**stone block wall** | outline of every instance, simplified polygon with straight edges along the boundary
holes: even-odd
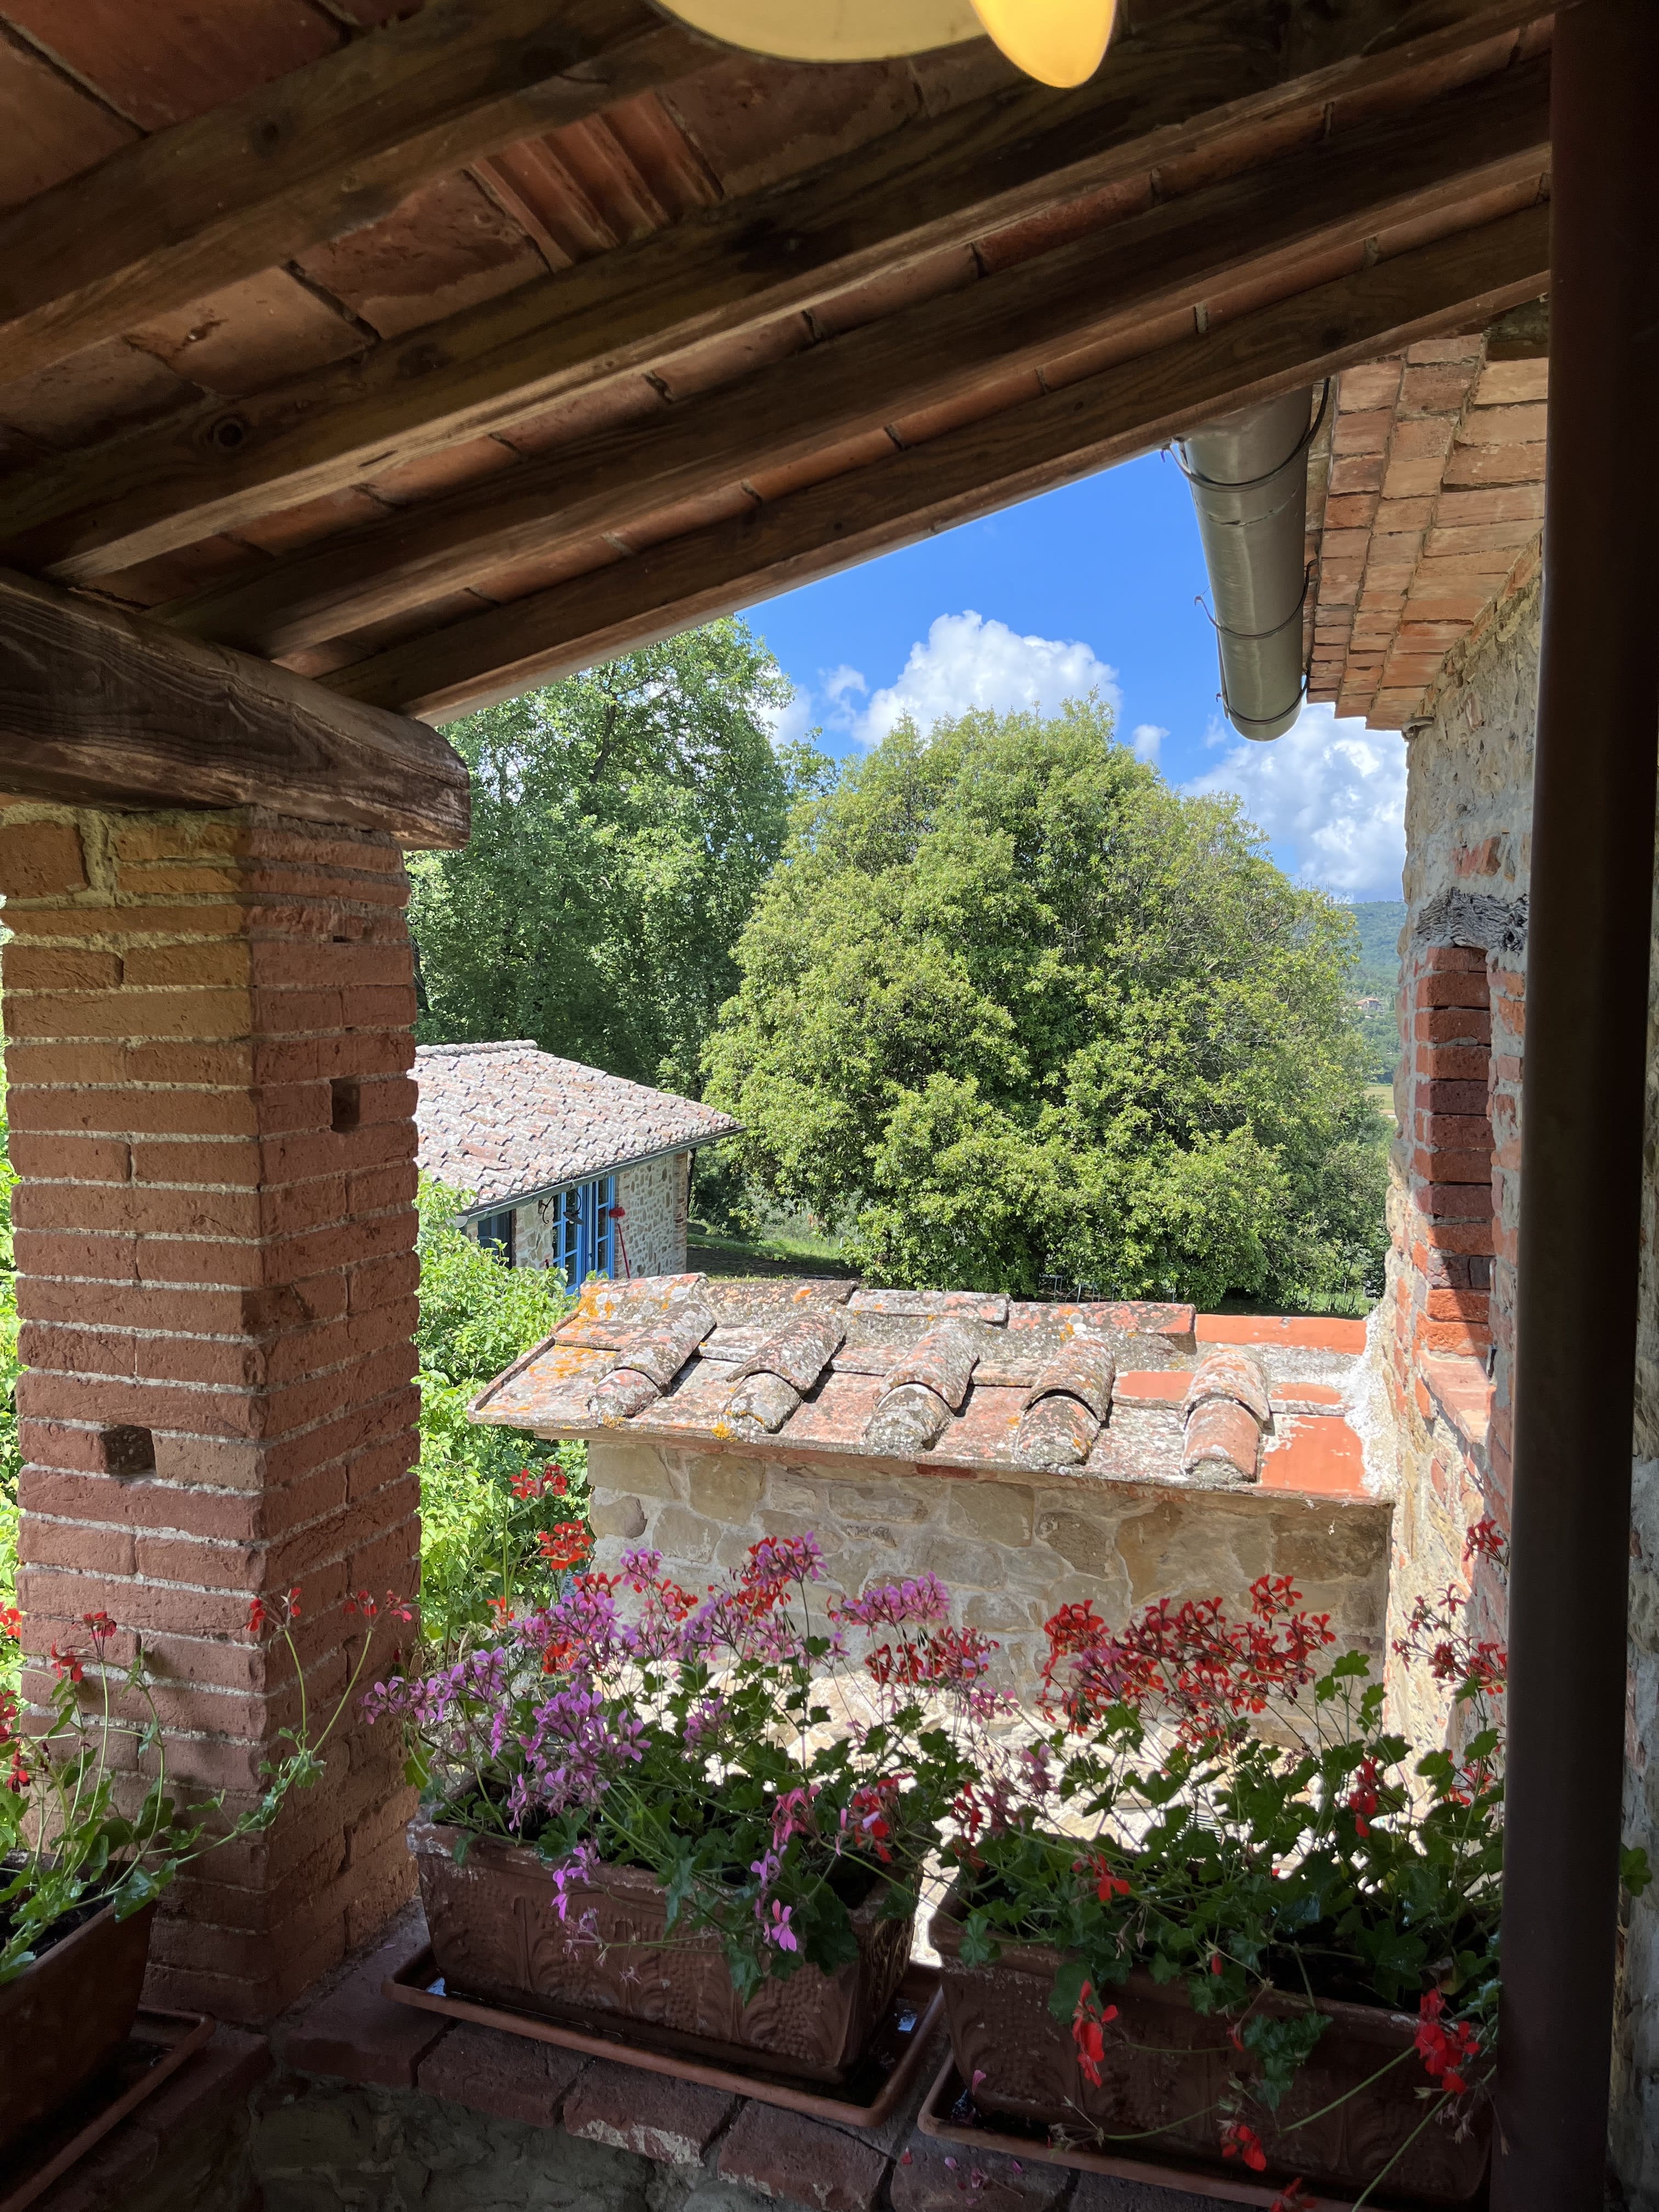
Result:
[[[1061,1603],[1089,1597],[1107,1620],[1123,1620],[1153,1599],[1222,1596],[1235,1613],[1247,1609],[1249,1583],[1263,1574],[1293,1576],[1312,1611],[1328,1611],[1341,1638],[1381,1659],[1387,1591],[1389,1505],[1373,1501],[1340,1503],[1284,1492],[1231,1492],[1066,1477],[1010,1481],[878,1471],[850,1474],[732,1451],[702,1452],[602,1437],[590,1443],[589,1468],[599,1566],[611,1570],[629,1544],[654,1546],[678,1581],[701,1589],[717,1571],[738,1565],[760,1534],[816,1534],[829,1569],[826,1598],[855,1593],[874,1581],[932,1570],[952,1589],[955,1619],[1000,1638],[1006,1686],[1034,1699],[1046,1650],[1042,1625]]]
[[[686,1265],[688,1199],[690,1154],[684,1152],[618,1170],[615,1200],[625,1214],[618,1223],[615,1270],[617,1276],[650,1277],[683,1273]]]
[[[678,1153],[617,1171],[615,1203],[623,1209],[623,1218],[615,1224],[614,1272],[617,1278],[678,1273],[685,1268],[690,1153]],[[560,1264],[558,1237],[560,1195],[533,1200],[514,1210],[514,1263],[520,1267],[542,1268]]]
[[[9,930],[3,972],[22,1357],[21,1577],[29,1698],[46,1698],[51,1646],[86,1647],[85,1613],[107,1611],[123,1663],[141,1638],[155,1670],[168,1773],[183,1801],[222,1790],[232,1814],[258,1801],[262,1765],[299,1717],[298,1686],[287,1653],[249,1630],[250,1601],[301,1587],[298,1644],[313,1713],[340,1693],[363,1632],[344,1602],[354,1589],[413,1590],[419,1570],[416,1460],[413,996],[402,856],[388,839],[243,811],[118,815],[15,803],[0,806],[0,881]],[[348,1715],[332,1741],[325,1779],[294,1799],[270,1834],[203,1857],[171,1893],[154,1941],[151,1998],[242,2021],[270,2014],[381,1923],[410,1890],[402,1829],[411,1806],[393,1743]]]
[[[1430,719],[1410,732],[1401,1011],[1402,1042],[1389,1213],[1392,1247],[1385,1299],[1372,1334],[1389,1408],[1397,1485],[1391,1589],[1391,1637],[1417,1595],[1468,1580],[1462,1556],[1465,1529],[1488,1511],[1508,1525],[1516,1250],[1519,1214],[1520,1099],[1524,1034],[1526,907],[1540,597],[1534,565],[1523,562],[1512,588],[1446,664],[1429,698]],[[1399,1677],[1393,1685],[1398,1720],[1425,1742],[1437,1740],[1446,1725],[1445,1705],[1419,1680]],[[1473,1591],[1481,1633],[1503,1634],[1501,1589],[1483,1575]]]

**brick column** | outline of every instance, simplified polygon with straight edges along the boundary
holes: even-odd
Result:
[[[52,1644],[85,1640],[80,1616],[101,1607],[153,1654],[169,1771],[183,1795],[222,1790],[232,1810],[258,1796],[260,1763],[298,1713],[294,1668],[246,1629],[251,1598],[302,1586],[300,1647],[313,1711],[338,1693],[362,1625],[343,1608],[354,1588],[414,1589],[419,1553],[416,1460],[413,998],[402,855],[386,836],[295,822],[258,811],[115,814],[0,802],[0,889],[6,892],[3,987],[23,1337],[21,1600],[36,1700]],[[333,1739],[325,1781],[293,1799],[270,1835],[212,1854],[173,1891],[155,1937],[150,1996],[238,2021],[268,2017],[379,1925],[410,1893],[401,1829],[411,1807],[392,1739],[354,1720]]]

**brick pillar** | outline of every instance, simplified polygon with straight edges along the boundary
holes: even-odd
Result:
[[[343,1606],[353,1588],[414,1589],[419,1553],[416,1460],[413,996],[402,856],[386,836],[299,823],[258,811],[118,814],[0,803],[0,889],[5,891],[4,1001],[23,1337],[21,1600],[36,1702],[50,1680],[40,1665],[52,1643],[85,1640],[80,1616],[102,1607],[152,1652],[172,1777],[240,1810],[258,1793],[260,1763],[298,1712],[293,1667],[246,1630],[251,1597],[302,1586],[300,1647],[313,1711],[338,1693],[362,1626]],[[325,1781],[293,1798],[271,1833],[208,1856],[175,1889],[155,1937],[150,1996],[238,2021],[268,2017],[379,1925],[410,1893],[402,1828],[411,1806],[392,1736],[352,1720],[333,1739]]]
[[[1491,992],[1483,951],[1438,945],[1425,951],[1414,990],[1413,1113],[1410,1191],[1416,1213],[1421,1303],[1413,1316],[1413,1352],[1419,1356],[1484,1355],[1490,1346],[1490,1294],[1493,1250],[1492,1138],[1489,1100],[1492,1049]]]

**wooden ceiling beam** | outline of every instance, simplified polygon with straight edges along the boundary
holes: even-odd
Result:
[[[1148,321],[1251,285],[1298,289],[1298,267],[1395,227],[1426,222],[1477,197],[1509,187],[1534,191],[1548,163],[1548,64],[1538,61],[1453,94],[1401,121],[1391,117],[1151,210],[677,404],[657,419],[575,441],[466,488],[276,562],[246,578],[154,612],[179,629],[280,658],[418,606],[510,562],[558,558],[645,523],[655,513],[809,459],[845,440],[1011,378],[1091,343],[1133,339]]]
[[[0,791],[16,796],[115,808],[262,806],[301,818],[385,830],[408,848],[457,848],[467,842],[471,786],[465,765],[428,725],[348,699],[306,678],[245,655],[174,635],[39,581],[0,572]]]
[[[385,216],[418,186],[526,137],[578,120],[615,101],[710,65],[719,51],[638,0],[431,0],[418,14],[362,37],[222,106],[145,138],[0,217],[0,356],[7,380],[21,379],[75,351],[191,302],[317,244]]]
[[[0,493],[0,542],[15,564],[82,583],[304,501],[367,482],[394,462],[526,421],[569,394],[630,378],[708,339],[741,334],[860,282],[1158,166],[1199,156],[1244,167],[1253,135],[1277,143],[1298,117],[1320,128],[1330,103],[1376,97],[1395,82],[1459,67],[1550,12],[1554,0],[1445,0],[1439,28],[1400,42],[1398,0],[1357,0],[1306,39],[1286,36],[1256,0],[1205,0],[1179,18],[1120,38],[1099,80],[1071,94],[1024,86],[907,125],[842,160],[760,193],[693,215],[665,231],[228,407],[214,402],[11,478]]]
[[[370,656],[322,679],[350,696],[450,720],[471,707],[544,683],[1143,453],[1242,404],[1283,393],[1417,341],[1488,319],[1548,289],[1549,210],[1540,205],[1407,252],[1358,273],[1218,324],[1206,332],[877,463],[759,507],[750,515],[665,543],[631,558]]]

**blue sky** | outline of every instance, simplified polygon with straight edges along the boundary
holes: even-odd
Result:
[[[1188,489],[1173,460],[1156,453],[758,605],[747,614],[796,686],[796,702],[782,726],[791,735],[819,727],[830,751],[856,756],[906,710],[921,724],[971,705],[1049,704],[1097,685],[1117,709],[1119,734],[1182,787],[1237,791],[1288,872],[1347,899],[1397,898],[1403,851],[1405,748],[1401,739],[1309,708],[1294,730],[1272,745],[1248,744],[1222,723],[1203,563]]]

